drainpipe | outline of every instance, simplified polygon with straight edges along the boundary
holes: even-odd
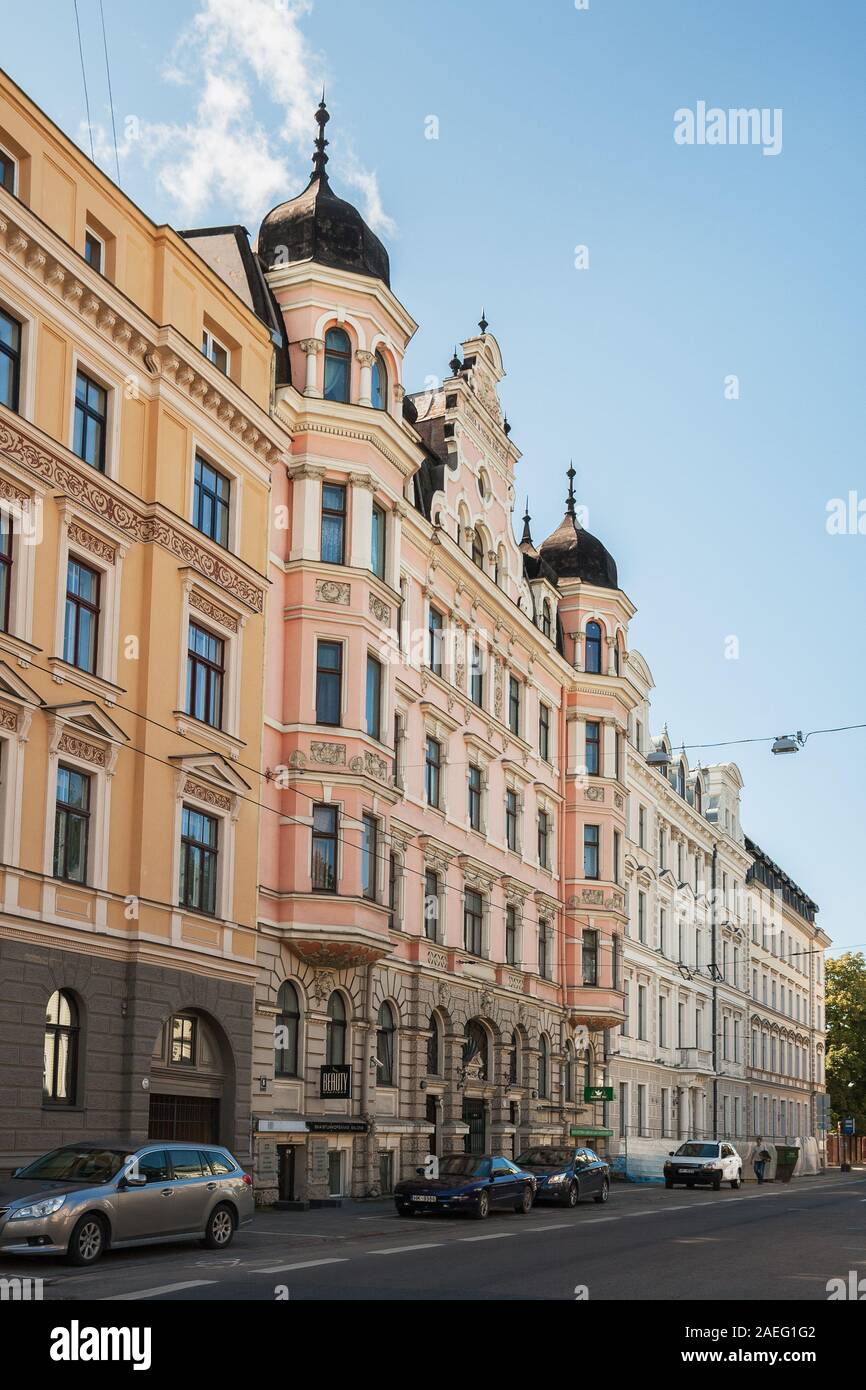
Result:
[[[713,1138],[719,1138],[719,985],[716,980],[716,866],[719,859],[719,845],[714,844],[712,868],[710,872],[710,931],[710,957],[713,967],[713,1096]]]
[[[364,1011],[364,1039],[361,1086],[361,1112],[368,1125],[367,1133],[365,1138],[366,1158],[364,1185],[367,1196],[378,1196],[378,1184],[374,1179],[374,1155],[375,1136],[370,1108],[370,1063],[373,1056],[372,1039],[374,1035],[372,1029],[372,1008],[373,1002],[374,968],[372,963],[368,963],[365,968]]]

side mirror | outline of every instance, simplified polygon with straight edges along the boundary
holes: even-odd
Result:
[[[418,1176],[426,1176],[426,1171],[425,1167],[419,1167],[415,1169]]]
[[[24,1170],[20,1167],[14,1169],[11,1175],[14,1179],[17,1176]]]
[[[138,1188],[147,1186],[147,1177],[133,1172],[126,1175],[122,1178],[120,1186],[124,1188]]]
[[[675,1151],[669,1151],[669,1156],[675,1156]]]

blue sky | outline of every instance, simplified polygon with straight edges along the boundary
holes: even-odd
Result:
[[[255,218],[306,181],[316,84],[327,81],[333,182],[369,212],[390,247],[394,290],[421,324],[409,360],[409,387],[445,371],[454,343],[473,332],[483,302],[509,371],[501,392],[523,458],[517,488],[529,494],[536,541],[553,529],[562,515],[567,461],[573,455],[589,524],[617,558],[621,583],[638,607],[631,634],[653,670],[655,722],[687,745],[866,722],[863,602],[866,534],[828,535],[827,503],[852,491],[865,500],[863,363],[866,316],[862,262],[866,9],[859,0],[725,0],[592,0],[580,11],[571,0],[406,1],[152,0],[149,6],[110,0],[105,5],[125,190],[154,218],[181,226]],[[735,757],[744,775],[744,828],[821,904],[821,922],[839,946],[866,943],[858,876],[865,841],[865,731],[812,738],[796,757],[773,758],[764,743],[704,754],[704,759]],[[72,0],[51,0],[26,8],[1,3],[4,67],[64,129],[86,146],[83,93]],[[677,146],[673,112],[698,104],[782,109],[782,153],[768,158],[758,146]],[[79,0],[91,111],[102,158],[110,125],[98,0]],[[725,377],[739,378],[739,400],[725,400]],[[574,268],[577,245],[588,247],[589,268]],[[425,139],[427,117],[438,117],[439,139]],[[739,639],[739,659],[724,656],[728,637]]]

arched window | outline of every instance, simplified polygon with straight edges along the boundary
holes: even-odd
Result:
[[[549,1045],[546,1036],[542,1035],[540,1039],[538,1063],[538,1094],[540,1099],[549,1099]]]
[[[679,762],[677,770],[677,783],[676,788],[679,795],[684,798],[686,794],[686,772],[684,762]]]
[[[394,1048],[395,1026],[393,1010],[387,1002],[383,1002],[379,1010],[377,1024],[377,1057],[378,1067],[377,1084],[384,1086],[391,1086],[395,1085],[394,1056]]]
[[[516,1031],[511,1034],[509,1057],[508,1081],[512,1085],[518,1085],[520,1074],[520,1040],[519,1035]]]
[[[600,625],[594,621],[587,624],[585,646],[586,670],[589,673],[602,673],[602,634]]]
[[[621,653],[619,641],[615,641],[613,649],[614,670],[616,675],[621,675]]]
[[[351,355],[350,341],[346,332],[339,328],[332,328],[327,331],[325,339],[324,396],[326,400],[348,403],[349,399]]]
[[[74,1105],[76,1100],[79,1022],[77,1006],[71,994],[65,991],[55,991],[50,997],[46,1011],[44,1044],[43,1103]]]
[[[545,599],[542,608],[542,632],[545,637],[551,638],[551,609],[549,600]]]
[[[463,1066],[480,1080],[490,1080],[488,1061],[488,1040],[486,1031],[477,1019],[472,1019],[466,1023],[464,1032],[466,1040],[463,1051]]]
[[[481,535],[476,527],[472,532],[471,555],[472,561],[478,568],[483,570],[484,566],[484,549]]]
[[[347,1023],[345,1003],[340,993],[335,990],[330,997],[327,1010],[328,1022],[326,1028],[326,1061],[328,1065],[345,1065]]]
[[[574,1084],[575,1054],[573,1045],[569,1039],[566,1044],[565,1067],[565,1099],[566,1103],[574,1103]]]
[[[382,410],[386,410],[388,403],[388,378],[386,364],[381,354],[376,352],[372,366],[371,397],[373,407]]]
[[[293,1077],[298,1075],[298,1045],[300,1010],[297,991],[291,982],[285,981],[280,988],[277,997],[277,1014],[275,1022],[275,1076],[280,1077]]]
[[[437,1076],[441,1074],[440,1065],[440,1055],[441,1033],[438,1017],[432,1013],[429,1022],[430,1035],[427,1042],[427,1074]]]
[[[695,808],[698,813],[702,813],[702,786],[699,778],[695,780],[694,795],[694,800]]]

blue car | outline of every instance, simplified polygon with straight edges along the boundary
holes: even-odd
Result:
[[[478,1219],[485,1219],[494,1208],[508,1208],[525,1215],[531,1210],[535,1195],[536,1182],[533,1176],[523,1171],[511,1161],[501,1156],[458,1153],[443,1156],[439,1163],[439,1177],[428,1178],[420,1168],[417,1177],[399,1182],[393,1191],[397,1213],[404,1218],[425,1212],[451,1212],[464,1213]]]
[[[559,1146],[537,1146],[525,1150],[517,1160],[521,1169],[532,1174],[536,1180],[536,1201],[554,1201],[561,1205],[575,1208],[581,1199],[591,1196],[597,1204],[607,1203],[610,1189],[610,1172],[608,1163],[601,1159],[590,1149],[583,1147]]]

